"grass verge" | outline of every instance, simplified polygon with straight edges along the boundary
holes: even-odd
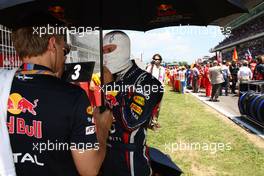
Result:
[[[213,110],[203,104],[191,95],[187,94],[183,95],[172,92],[167,88],[163,100],[159,120],[162,128],[155,132],[149,130],[148,135],[148,145],[157,148],[170,155],[173,160],[184,172],[185,176],[193,175],[196,176],[264,176],[264,151],[253,144],[240,132],[221,120],[223,116],[213,112]]]

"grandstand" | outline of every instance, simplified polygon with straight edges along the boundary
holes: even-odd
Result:
[[[253,58],[260,54],[264,54],[264,1],[250,10],[250,13],[241,15],[225,25],[225,27],[232,27],[232,34],[228,36],[215,47],[210,52],[222,52],[222,59],[228,60],[232,60],[232,54],[235,47],[237,49],[239,60],[245,59],[245,56],[248,51],[249,50]]]

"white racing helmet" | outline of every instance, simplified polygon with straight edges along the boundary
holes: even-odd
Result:
[[[128,35],[121,31],[113,31],[106,34],[103,39],[103,44],[104,60],[104,64],[110,71],[113,74],[120,72],[125,69],[129,67],[132,63],[130,59],[130,40],[128,36]]]

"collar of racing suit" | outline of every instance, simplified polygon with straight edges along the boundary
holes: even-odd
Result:
[[[130,69],[134,67],[135,64],[131,62],[132,63],[128,65],[128,67],[121,71],[116,74],[117,76],[116,81],[120,81],[121,80],[122,81],[125,77],[127,74],[128,72],[129,74]]]

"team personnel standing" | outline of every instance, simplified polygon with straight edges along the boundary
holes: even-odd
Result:
[[[186,71],[184,66],[181,66],[179,69],[178,75],[179,73],[180,88],[179,92],[183,94],[185,93],[186,83]]]
[[[257,64],[254,71],[254,76],[256,80],[264,80],[264,56],[258,56],[257,59]]]
[[[210,97],[211,95],[211,85],[209,75],[210,62],[207,62],[205,67],[204,70],[204,80],[206,95],[206,97]]]
[[[199,77],[200,73],[197,67],[199,66],[196,64],[194,64],[192,72],[193,78],[192,83],[193,87],[192,85],[193,88],[193,92],[195,93],[199,93],[198,92],[199,84],[198,86],[199,82]]]
[[[229,85],[229,81],[231,77],[231,74],[229,68],[228,62],[225,61],[227,60],[223,60],[223,64],[222,67],[221,67],[224,80],[224,82],[222,84],[220,92],[220,95],[222,95],[222,90],[224,87],[225,93],[225,95],[228,96]]]
[[[170,85],[172,88],[173,91],[174,89],[174,75],[175,69],[173,65],[170,70]]]
[[[191,78],[192,72],[189,65],[186,65],[186,86],[189,90],[192,86],[191,85]]]
[[[236,94],[235,89],[236,91],[236,85],[238,80],[237,76],[239,68],[238,67],[236,62],[234,61],[232,61],[230,68],[231,78],[232,82],[231,80],[231,92],[234,94]]]
[[[173,75],[173,90],[177,92],[179,91],[179,80],[178,75],[179,77],[178,73],[179,69],[179,65],[176,63],[174,68]]]
[[[204,74],[204,65],[203,64],[199,64],[198,66],[199,74],[198,86],[198,90],[203,89],[201,88],[205,88],[204,83],[204,76],[203,78]]]
[[[166,71],[165,73],[165,68],[161,65],[162,59],[161,55],[160,54],[156,54],[152,57],[152,61],[151,63],[147,68],[147,72],[151,74],[163,84],[161,85],[164,85],[165,77]]]
[[[210,81],[212,85],[212,92],[211,96],[210,101],[217,101],[215,102],[219,101],[218,98],[221,88],[221,85],[224,81],[223,75],[221,69],[221,68],[222,67],[218,66],[218,62],[216,61],[213,62],[213,68],[212,66],[209,70],[209,75]]]
[[[244,83],[252,79],[253,75],[251,70],[248,66],[248,62],[244,60],[242,63],[242,67],[240,67],[238,72],[239,88],[239,92],[242,91],[247,91],[248,87],[248,84],[246,83]]]
[[[13,32],[13,40],[16,51],[23,63],[17,72],[12,84],[10,95],[8,101],[7,125],[10,137],[10,141],[13,153],[17,176],[34,176],[61,175],[65,176],[90,175],[97,175],[105,155],[106,147],[106,141],[112,121],[112,115],[108,109],[101,115],[97,109],[93,113],[89,101],[84,91],[79,87],[65,82],[60,79],[64,67],[65,55],[70,51],[64,40],[64,36],[55,34],[46,34],[41,37],[33,31],[33,27],[23,27]],[[97,126],[91,121],[94,116]]]
[[[113,109],[113,115],[115,120],[112,126],[109,137],[106,158],[103,165],[103,175],[108,176],[143,176],[151,175],[151,169],[148,154],[148,148],[146,145],[146,132],[148,127],[152,125],[152,119],[158,109],[163,93],[163,86],[158,80],[149,73],[136,66],[130,59],[130,39],[124,32],[118,31],[113,31],[104,35],[104,48],[104,61],[105,65],[109,70],[105,85],[106,93],[106,99],[108,106]]]

